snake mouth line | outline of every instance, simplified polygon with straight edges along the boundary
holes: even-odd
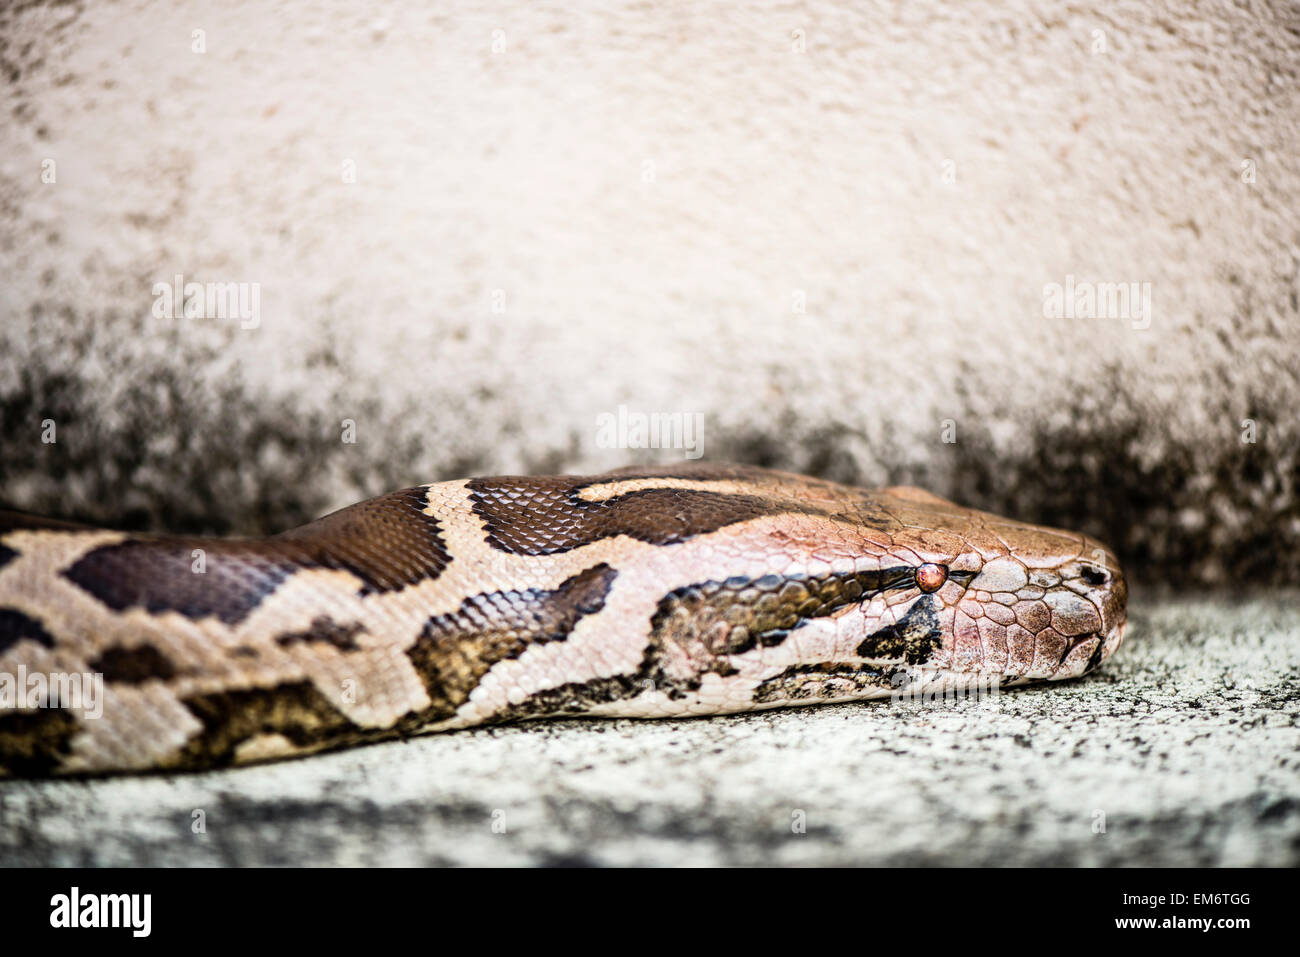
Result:
[[[1096,670],[1105,659],[1116,650],[1123,639],[1127,621],[1121,621],[1105,632],[1094,632],[1072,638],[1057,666],[1058,670],[1063,667],[1068,656],[1077,648],[1091,642],[1095,642],[1095,646],[1082,669],[1077,674],[1062,677],[1082,677]]]
[[[1070,655],[1078,648],[1095,641],[1096,645],[1081,674],[1085,674],[1099,663],[1105,644],[1105,637],[1099,632],[1093,632],[1071,637],[1068,641],[1066,647],[1062,652],[1055,668],[1054,673],[1062,668]]]

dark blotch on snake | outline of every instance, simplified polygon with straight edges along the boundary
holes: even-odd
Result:
[[[923,595],[912,606],[901,620],[874,632],[861,642],[856,650],[858,657],[873,659],[905,659],[908,664],[920,664],[925,662],[942,641],[942,631],[937,613],[938,599],[929,595]]]
[[[753,698],[754,703],[794,702],[848,696],[870,689],[891,687],[892,668],[889,672],[873,666],[834,662],[792,665],[777,675],[762,681],[754,691]]]
[[[427,486],[396,492],[352,506],[280,535],[258,540],[183,538],[140,538],[91,550],[62,574],[116,612],[139,606],[156,615],[173,610],[194,621],[213,616],[229,625],[237,624],[298,569],[327,569],[351,572],[361,583],[359,594],[394,591],[439,576],[450,561],[435,518],[424,513]]]
[[[433,704],[407,718],[408,725],[449,717],[463,704],[485,674],[499,661],[515,658],[534,645],[564,640],[583,617],[600,611],[618,573],[603,562],[569,577],[553,591],[538,589],[510,590],[474,595],[464,600],[457,611],[431,617],[420,636],[406,653],[423,682]]]
[[[360,647],[355,640],[357,635],[366,633],[365,627],[356,621],[343,626],[328,616],[320,616],[312,620],[310,627],[304,631],[283,633],[277,636],[275,640],[282,648],[303,643],[317,643],[329,645],[342,652],[359,651]]]
[[[3,607],[0,611],[0,654],[22,640],[31,640],[51,649],[55,646],[54,639],[39,622],[26,614],[13,608]]]
[[[570,476],[477,478],[468,482],[475,513],[483,519],[490,546],[513,554],[546,555],[569,551],[600,540],[622,535],[653,545],[672,545],[741,521],[784,512],[814,511],[808,507],[775,509],[761,496],[674,488],[649,488],[597,501],[587,501],[578,495],[584,487],[638,479],[636,473],[618,473],[599,477]],[[707,472],[690,475],[691,480],[710,481]],[[719,469],[717,479],[730,478],[736,473]],[[673,477],[661,474],[648,477]]]
[[[72,715],[61,709],[43,709],[35,712],[13,711],[0,715],[0,768],[18,776],[44,776],[61,765],[70,752],[70,742],[81,726]]]
[[[365,732],[346,717],[308,680],[271,687],[221,692],[188,697],[181,702],[204,724],[202,730],[188,741],[175,757],[162,763],[176,769],[229,765],[241,744],[260,735],[279,734],[297,748],[315,750],[379,738],[383,732]]]
[[[92,671],[102,673],[106,681],[127,684],[139,684],[149,680],[168,680],[176,676],[177,670],[172,662],[153,646],[147,645],[132,648],[121,645],[114,645],[106,650],[90,665]]]

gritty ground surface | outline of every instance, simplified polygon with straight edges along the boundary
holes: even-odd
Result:
[[[555,722],[450,734],[241,770],[189,776],[0,784],[0,862],[7,864],[181,865],[378,864],[891,864],[1290,865],[1300,862],[1300,592],[1247,598],[1138,600],[1127,643],[1101,674],[1074,684],[1009,692],[982,703],[925,708],[880,702],[675,722]],[[207,832],[192,832],[199,809]]]

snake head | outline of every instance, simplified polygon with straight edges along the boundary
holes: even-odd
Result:
[[[894,554],[914,554],[918,591],[934,595],[931,607],[941,638],[925,666],[947,671],[993,673],[1012,679],[1056,680],[1077,677],[1098,667],[1122,643],[1126,622],[1127,583],[1114,553],[1100,541],[1082,534],[1023,523],[958,505],[912,487],[883,489],[879,503],[898,523],[892,532]]]

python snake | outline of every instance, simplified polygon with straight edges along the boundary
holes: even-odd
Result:
[[[1082,676],[1117,649],[1125,629],[1127,587],[1113,553],[1094,539],[970,510],[912,487],[865,490],[787,473],[742,466],[687,465],[582,476],[476,478],[415,487],[365,501],[288,532],[256,540],[161,536],[109,531],[13,513],[0,513],[0,774],[26,776],[217,767],[514,719],[569,716],[677,717],[892,696],[902,687],[942,688],[973,676],[993,677],[1001,686]],[[72,675],[100,682],[100,702],[52,700],[52,689]],[[46,698],[22,694],[48,681]]]

